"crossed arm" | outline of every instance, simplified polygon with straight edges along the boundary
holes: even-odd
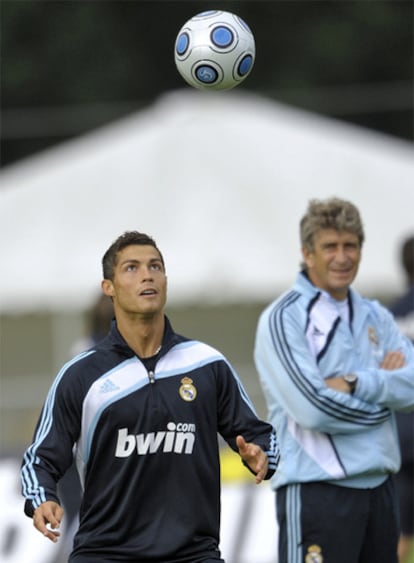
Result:
[[[382,369],[389,370],[393,370],[401,368],[405,365],[405,357],[403,353],[399,351],[391,351],[386,354],[380,366]],[[348,384],[341,375],[337,377],[329,378],[325,380],[326,386],[340,392],[346,393],[350,393],[350,388]]]

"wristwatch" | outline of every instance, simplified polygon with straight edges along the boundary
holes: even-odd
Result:
[[[344,381],[348,384],[351,396],[353,394],[354,394],[358,379],[358,377],[354,374],[350,373],[343,376]]]

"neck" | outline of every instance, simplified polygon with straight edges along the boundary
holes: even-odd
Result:
[[[161,347],[165,324],[164,314],[161,314],[154,317],[148,318],[130,318],[122,316],[116,319],[118,329],[130,348],[141,358],[151,357],[157,353]]]

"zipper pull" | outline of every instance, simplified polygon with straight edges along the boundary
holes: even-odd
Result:
[[[149,379],[151,384],[154,384],[155,382],[155,376],[153,371],[151,369],[148,373]]]

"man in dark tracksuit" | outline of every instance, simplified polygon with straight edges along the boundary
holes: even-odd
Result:
[[[36,428],[33,442],[24,455],[21,474],[26,515],[33,517],[36,528],[52,541],[57,541],[59,527],[63,514],[56,491],[56,484],[71,464],[75,448],[76,462],[84,490],[79,525],[70,559],[71,563],[113,563],[117,562],[202,563],[221,561],[219,547],[220,503],[220,474],[217,432],[238,452],[259,483],[274,474],[279,456],[275,435],[271,426],[258,418],[235,372],[221,353],[206,344],[183,337],[174,332],[164,313],[167,285],[163,257],[152,238],[134,231],[120,236],[104,254],[102,291],[113,299],[115,317],[109,334],[99,345],[76,357],[62,368],[49,392]]]

